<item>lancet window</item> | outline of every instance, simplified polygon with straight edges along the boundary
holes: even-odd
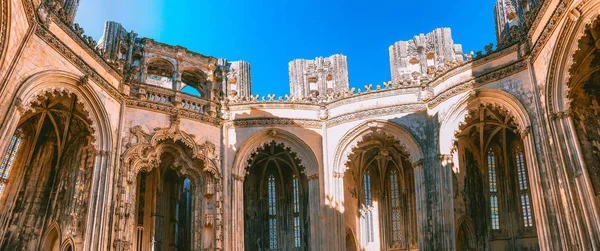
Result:
[[[532,227],[533,225],[532,213],[531,206],[527,176],[523,154],[519,146],[517,146],[515,150],[515,157],[517,169],[518,178],[519,186],[519,191],[523,221],[523,227]]]
[[[2,163],[0,167],[0,195],[1,195],[5,187],[8,182],[8,178],[22,141],[22,136],[23,132],[21,128],[18,128],[15,133],[12,137],[8,147],[3,158]]]
[[[372,210],[373,206],[373,202],[371,182],[371,176],[368,172],[363,175],[363,180],[365,207],[365,214],[366,230],[367,242],[373,242],[374,240],[373,214]]]
[[[488,176],[489,182],[490,204],[490,210],[492,226],[492,229],[500,229],[499,211],[498,202],[498,192],[497,183],[496,160],[494,152],[492,149],[490,149],[487,156],[488,162]]]
[[[247,168],[248,174],[244,180],[244,236],[246,250],[307,250],[308,234],[306,230],[308,226],[308,221],[306,197],[307,189],[307,178],[301,171],[305,168],[300,165],[300,161],[292,151],[284,145],[273,142],[265,144],[252,154]]]
[[[390,180],[390,188],[391,212],[392,230],[391,228],[392,234],[392,240],[395,242],[401,241],[402,234],[401,227],[401,216],[400,197],[398,176],[398,172],[396,170],[392,170],[389,176]]]

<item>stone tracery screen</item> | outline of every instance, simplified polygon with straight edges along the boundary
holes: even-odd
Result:
[[[15,133],[11,139],[8,149],[7,149],[3,158],[2,163],[0,167],[0,196],[2,193],[6,185],[13,164],[17,155],[22,139],[22,133],[23,133],[21,128],[18,128]]]

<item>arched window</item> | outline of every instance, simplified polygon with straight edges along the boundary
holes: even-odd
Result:
[[[496,230],[500,229],[499,222],[499,218],[498,195],[497,183],[496,170],[496,165],[495,154],[491,148],[488,152],[488,169],[489,181],[490,203],[491,221],[492,225],[492,229]]]
[[[523,220],[524,227],[533,227],[532,213],[527,179],[527,174],[525,168],[525,163],[523,154],[520,147],[516,147],[515,154],[519,186],[519,192],[521,203],[522,212]]]
[[[8,177],[11,170],[13,164],[17,155],[18,150],[22,140],[22,134],[23,132],[21,128],[18,128],[15,133],[11,139],[9,146],[5,153],[2,163],[0,167],[0,195],[1,195],[8,181]]]
[[[390,192],[392,223],[392,241],[395,242],[401,241],[401,216],[400,199],[400,195],[398,185],[398,172],[394,169],[390,174],[389,179],[390,177]]]
[[[275,177],[271,174],[268,178],[268,197],[269,219],[269,250],[277,250],[278,243],[277,242],[277,213],[276,194]]]
[[[245,249],[250,250],[306,250],[308,246],[308,221],[306,197],[307,189],[306,177],[301,171],[300,161],[295,154],[283,145],[273,141],[265,144],[252,154],[247,177],[244,181],[244,233]]]
[[[371,176],[368,172],[363,175],[363,181],[365,201],[366,213],[365,211],[366,230],[367,242],[373,242],[374,240],[373,219],[372,210],[371,210],[373,206],[372,199],[372,198]]]
[[[298,179],[295,175],[293,178],[293,219],[294,225],[293,223],[294,233],[294,247],[298,249],[301,245],[301,237],[300,216],[300,212],[299,191],[299,183]]]

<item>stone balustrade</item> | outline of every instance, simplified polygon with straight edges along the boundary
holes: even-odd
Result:
[[[138,84],[137,89],[137,97],[139,100],[166,105],[203,115],[207,115],[211,117],[215,117],[220,106],[219,102],[214,101],[177,91],[149,84]]]

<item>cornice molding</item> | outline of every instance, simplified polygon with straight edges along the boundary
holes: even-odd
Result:
[[[379,116],[395,114],[410,112],[414,112],[427,110],[427,105],[420,103],[409,104],[397,105],[389,107],[380,108],[364,110],[338,116],[330,119],[326,121],[327,126],[334,126],[348,122],[364,119],[367,119]]]
[[[400,87],[402,88],[387,89],[377,90],[369,92],[365,92],[352,96],[345,98],[343,98],[333,101],[325,106],[329,109],[332,109],[341,106],[370,99],[375,99],[382,98],[399,95],[408,94],[418,94],[421,88],[417,87]]]
[[[68,47],[58,38],[44,27],[38,24],[36,31],[35,29],[35,34],[56,50],[60,54],[62,55],[81,71],[83,74],[88,76],[110,95],[110,96],[119,101],[122,101],[124,97],[119,91],[92,68],[80,57]]]
[[[523,60],[516,62],[498,69],[488,72],[469,80],[462,83],[449,88],[441,92],[428,102],[427,106],[431,109],[435,107],[444,101],[456,95],[465,91],[475,89],[486,84],[503,79],[507,77],[527,69],[527,65],[526,61]]]
[[[256,119],[242,119],[234,120],[233,123],[228,126],[233,127],[238,127],[242,128],[247,127],[254,127],[258,126],[262,127],[267,126],[298,126],[306,128],[322,128],[323,122],[318,120],[300,119],[276,118],[258,118]]]
[[[233,104],[229,105],[230,111],[239,111],[260,108],[269,109],[269,108],[273,109],[288,108],[292,107],[297,110],[305,110],[314,111],[318,110],[321,106],[317,104],[310,104],[289,102],[272,102],[266,103],[256,102],[258,103],[246,104],[248,103],[240,104]]]
[[[99,63],[115,78],[119,81],[123,80],[123,76],[120,74],[102,58],[94,48],[93,48],[74,32],[71,27],[68,26],[54,14],[51,14],[52,21],[59,27],[84,50]]]

